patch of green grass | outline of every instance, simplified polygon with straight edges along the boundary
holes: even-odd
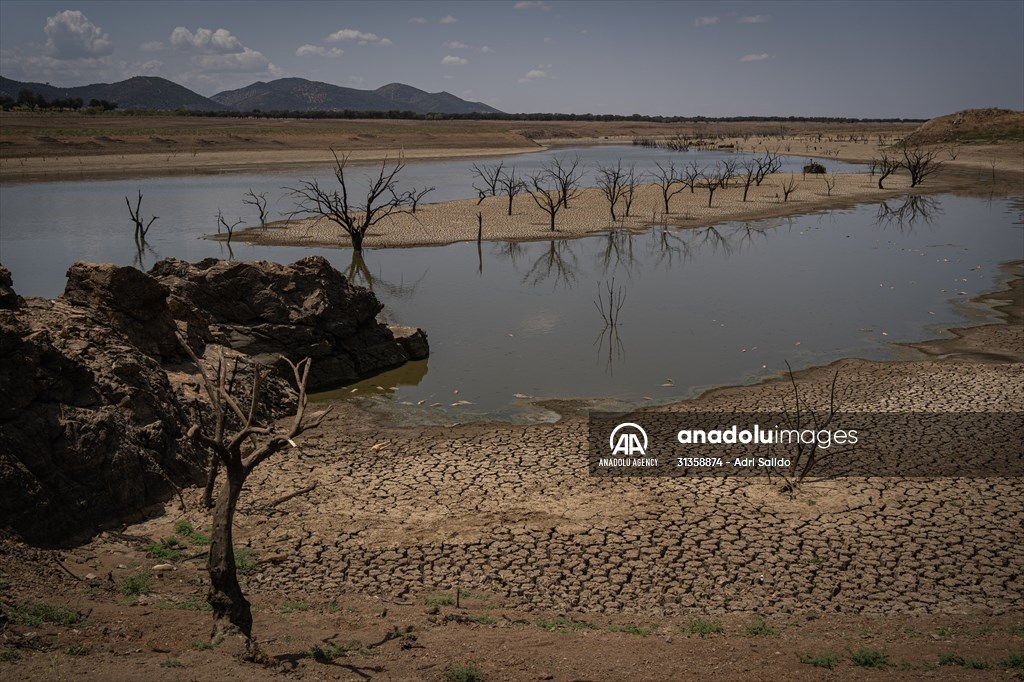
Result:
[[[484,678],[482,673],[474,661],[461,664],[450,665],[445,669],[444,674],[445,678],[451,682],[481,682]]]
[[[127,596],[136,596],[149,594],[150,590],[150,576],[147,572],[128,576],[122,579],[118,586],[121,593]]]
[[[653,633],[653,629],[645,628],[634,625],[610,625],[607,629],[611,632],[617,632],[640,636],[647,636]]]
[[[13,662],[18,661],[21,657],[20,652],[12,648],[2,647],[4,648],[0,648],[0,662]]]
[[[241,575],[247,575],[253,572],[257,567],[259,563],[255,550],[247,549],[236,549],[234,553],[237,572]]]
[[[160,661],[160,667],[169,668],[176,668],[183,667],[183,665],[180,661],[176,659],[167,658]]]
[[[723,626],[717,621],[700,617],[692,619],[688,627],[689,634],[697,634],[703,637],[712,634],[719,634],[724,632]]]
[[[827,562],[827,559],[813,554],[810,558],[806,559],[806,562],[813,565],[819,565]]]
[[[966,635],[973,637],[979,637],[984,636],[990,634],[994,631],[994,627],[990,625],[984,625],[967,631]]]
[[[291,613],[307,611],[309,607],[308,603],[304,601],[299,602],[283,602],[279,608],[282,613]]]
[[[219,642],[215,643],[215,642],[208,641],[194,640],[192,643],[192,648],[198,651],[207,651],[215,649],[218,646]]]
[[[764,618],[758,616],[753,619],[750,624],[744,629],[744,634],[748,636],[777,636],[780,632],[768,625]]]
[[[70,646],[65,649],[65,654],[73,656],[83,656],[87,655],[91,652],[91,648],[87,645],[83,644],[79,644]]]
[[[206,546],[210,544],[211,540],[210,535],[196,531],[188,521],[182,520],[175,525],[175,533],[181,537],[185,538],[193,544],[199,546]]]
[[[860,667],[867,668],[884,669],[892,665],[885,653],[881,651],[862,647],[851,653],[851,658],[854,664]]]
[[[51,623],[67,627],[82,623],[83,617],[76,611],[62,606],[54,605],[44,602],[26,602],[16,605],[11,612],[11,621],[17,624],[32,626],[39,626],[45,623]]]
[[[327,642],[315,645],[310,649],[309,655],[316,662],[324,664],[330,664],[337,658],[346,654],[349,649],[345,646]]]
[[[1006,630],[1009,634],[1017,636],[1024,637],[1024,623],[1019,623],[1007,627]]]
[[[491,616],[484,614],[476,614],[469,617],[471,621],[480,624],[488,625],[492,625],[497,623],[497,619]]]
[[[950,652],[946,652],[939,655],[938,662],[938,666],[963,666],[966,660],[958,654]]]
[[[156,543],[150,543],[143,548],[149,557],[166,561],[180,561],[186,557],[184,551],[189,548],[180,542],[174,537],[168,537]]]
[[[801,663],[832,670],[842,659],[841,655],[833,653],[827,653],[818,655],[804,654],[798,654],[798,658]]]
[[[1024,670],[1024,650],[1010,654],[1006,658],[999,661],[998,666],[1002,668],[1009,669]]]
[[[450,606],[455,604],[455,599],[451,594],[440,592],[429,595],[425,600],[425,604],[428,606]]]
[[[553,632],[564,633],[589,629],[594,629],[592,625],[586,623],[581,621],[575,621],[562,617],[558,617],[550,621],[541,620],[536,622],[537,627]]]

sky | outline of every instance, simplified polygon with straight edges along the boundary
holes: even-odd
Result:
[[[595,113],[697,116],[818,116],[928,118],[974,107],[1024,108],[1024,0],[957,2],[894,2],[852,1],[800,2],[536,1],[414,2],[98,1],[0,0],[0,74],[11,79],[67,86],[116,81],[137,75],[160,75],[204,95],[283,77],[298,77],[368,90],[396,81],[431,92],[444,91],[509,112]]]

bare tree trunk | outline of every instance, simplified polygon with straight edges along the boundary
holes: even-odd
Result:
[[[240,634],[244,636],[247,650],[251,647],[252,629],[252,617],[250,603],[245,599],[237,578],[236,565],[233,546],[232,523],[236,505],[244,483],[244,475],[241,462],[232,462],[227,468],[227,476],[213,513],[210,548],[207,566],[211,582],[207,600],[214,612],[214,623],[211,637],[215,639],[230,635]]]
[[[358,231],[354,231],[349,235],[351,236],[352,246],[355,252],[361,253],[364,235]]]

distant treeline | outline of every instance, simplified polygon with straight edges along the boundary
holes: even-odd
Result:
[[[106,100],[92,99],[86,103],[81,97],[71,98],[55,98],[49,101],[43,96],[35,93],[28,89],[21,89],[16,99],[8,96],[0,96],[0,108],[5,111],[17,108],[35,110],[66,110],[77,111],[86,107],[93,110],[112,111],[118,107],[117,103]]]
[[[441,120],[464,121],[581,122],[695,123],[718,123],[729,122],[752,123],[787,123],[800,122],[823,123],[920,123],[926,119],[775,116],[738,116],[734,117],[625,115],[607,114],[516,113],[419,113],[407,110],[373,111],[342,110],[338,111],[206,111],[179,109],[168,111],[130,107],[119,110],[116,102],[92,99],[86,104],[82,98],[48,99],[23,88],[16,99],[6,96],[0,97],[0,107],[6,111],[14,109],[42,111],[47,110],[82,110],[113,112],[129,116],[185,116],[231,118],[302,119],[389,119],[434,121]]]

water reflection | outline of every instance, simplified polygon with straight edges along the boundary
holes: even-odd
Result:
[[[875,225],[882,227],[896,227],[902,232],[912,232],[918,223],[929,227],[933,226],[935,219],[944,213],[938,198],[928,195],[909,194],[898,204],[890,205],[890,201],[884,201],[879,204],[875,219]]]
[[[378,294],[386,296],[391,299],[400,299],[412,297],[429,273],[429,268],[425,269],[419,277],[407,283],[403,272],[397,282],[385,279],[379,272],[373,273],[366,263],[363,252],[352,251],[349,266],[342,271],[348,281],[354,285],[362,286]]]
[[[551,240],[546,247],[523,276],[522,282],[531,286],[537,286],[550,280],[554,290],[561,285],[571,289],[577,284],[578,259],[574,249],[577,244],[578,240]]]

